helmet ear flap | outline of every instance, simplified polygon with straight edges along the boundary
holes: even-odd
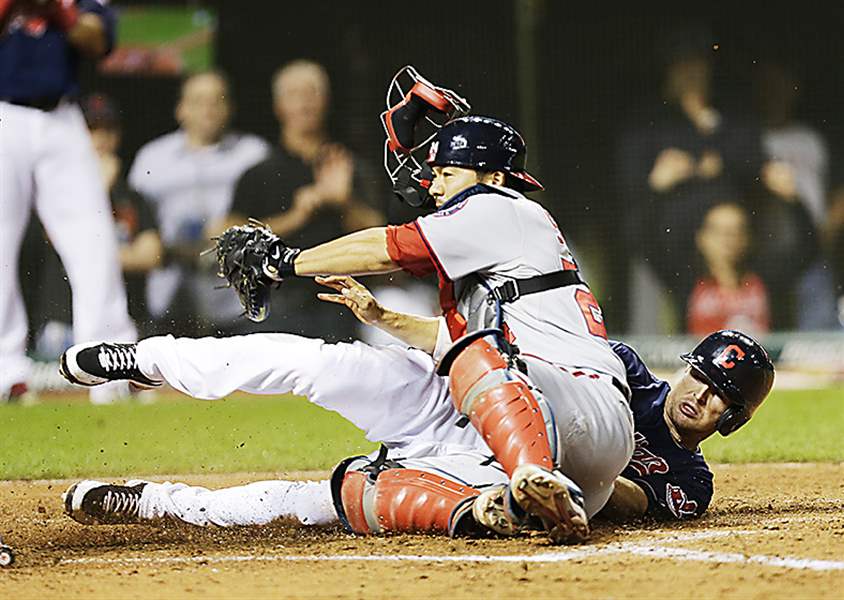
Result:
[[[725,437],[736,431],[750,420],[743,407],[728,406],[717,422],[716,427],[719,433]]]

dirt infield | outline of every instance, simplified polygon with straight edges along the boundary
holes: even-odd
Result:
[[[551,547],[540,537],[515,540],[453,540],[425,537],[357,538],[333,529],[306,529],[289,524],[234,530],[136,526],[83,527],[62,515],[59,497],[68,481],[0,482],[0,533],[18,554],[15,566],[0,570],[0,594],[9,598],[42,598],[259,597],[309,598],[320,597],[369,598],[430,597],[566,597],[582,594],[604,597],[680,596],[702,598],[840,597],[844,581],[844,465],[716,465],[716,497],[708,515],[697,522],[669,526],[652,524],[636,527],[597,524],[591,543],[578,547]],[[242,474],[227,476],[178,477],[187,482],[216,487],[275,477],[289,478],[303,474]]]

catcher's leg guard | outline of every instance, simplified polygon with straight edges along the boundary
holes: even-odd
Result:
[[[459,412],[468,417],[473,426],[478,430],[509,476],[521,464],[536,464],[548,469],[554,469],[554,458],[549,437],[557,435],[553,430],[549,431],[538,399],[525,383],[510,372],[504,356],[488,338],[479,338],[470,343],[454,358],[449,370],[450,388],[454,404]]]
[[[339,489],[334,488],[335,504],[342,515],[341,520],[348,529],[358,534],[394,532],[422,532],[449,533],[453,514],[467,499],[477,496],[479,492],[471,487],[430,472],[399,467],[371,468],[373,464],[355,460],[345,465],[345,472],[341,475],[336,471],[333,480],[339,483]]]

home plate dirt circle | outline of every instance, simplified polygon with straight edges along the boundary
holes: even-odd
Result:
[[[308,528],[281,522],[266,527],[229,530],[196,528],[182,525],[83,527],[63,516],[59,496],[70,481],[0,482],[0,537],[17,552],[14,564],[0,571],[0,588],[7,597],[147,598],[152,597],[253,597],[259,594],[290,598],[341,597],[345,598],[452,597],[544,597],[586,594],[603,596],[661,596],[671,593],[700,598],[747,597],[838,597],[844,583],[844,466],[837,464],[773,464],[765,465],[715,465],[716,495],[707,517],[692,523],[624,526],[596,522],[594,536],[586,546],[550,547],[541,536],[515,540],[459,540],[407,535],[378,538],[358,538],[334,528]],[[181,480],[214,488],[270,478],[320,478],[320,473],[244,473],[235,475],[150,477],[154,480]]]

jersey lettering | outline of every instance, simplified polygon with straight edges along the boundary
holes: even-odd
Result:
[[[579,306],[586,322],[587,328],[590,334],[600,337],[606,340],[607,336],[606,325],[605,327],[602,311],[597,301],[592,293],[582,289],[578,289],[575,293],[575,299]]]
[[[635,448],[632,456],[630,460],[629,466],[635,470],[637,474],[643,477],[654,474],[665,474],[669,472],[669,466],[666,460],[659,456],[653,453],[647,448],[649,443],[643,434],[639,432],[635,432],[634,438],[635,442]]]
[[[698,508],[698,503],[693,500],[689,500],[681,487],[666,483],[666,503],[669,509],[675,517],[679,518],[695,516]]]

